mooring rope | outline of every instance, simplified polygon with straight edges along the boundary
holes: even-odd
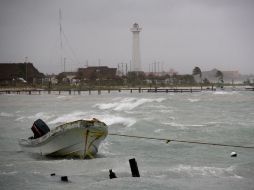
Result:
[[[185,143],[194,144],[208,145],[217,146],[230,147],[243,148],[254,149],[254,146],[250,146],[234,145],[229,144],[213,143],[197,141],[180,140],[175,139],[159,138],[154,137],[140,136],[132,135],[128,135],[113,133],[109,133],[108,135],[123,137],[136,138],[140,139],[157,140],[162,141],[166,141],[166,143],[173,142]]]

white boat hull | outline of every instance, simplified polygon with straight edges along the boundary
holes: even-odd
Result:
[[[108,131],[107,127],[104,123],[94,119],[90,121],[84,120],[80,120],[68,123],[62,125],[57,127],[45,135],[39,138],[35,139],[22,139],[18,142],[24,151],[35,153],[38,153],[42,155],[53,156],[76,157],[84,158],[87,157],[93,157],[98,151],[99,146],[102,140],[106,138]]]

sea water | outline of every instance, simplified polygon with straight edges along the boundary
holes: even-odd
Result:
[[[230,190],[235,189],[254,190],[254,149],[215,146],[163,141],[114,136],[109,135],[101,145],[99,149],[99,153],[96,158],[87,160],[50,158],[40,156],[21,151],[18,143],[18,139],[32,136],[31,125],[36,119],[41,118],[48,124],[51,129],[63,123],[79,119],[87,119],[96,118],[106,123],[109,129],[109,133],[113,133],[160,138],[246,146],[254,146],[254,92],[218,91],[216,92],[181,93],[156,93],[104,92],[100,95],[84,93],[80,95],[59,94],[23,95],[0,95],[0,189],[90,189],[155,189],[171,189],[175,190],[198,189],[217,189]],[[132,178],[129,163],[130,158],[135,158],[139,168],[140,178]],[[113,170],[118,178],[109,180],[109,169]],[[60,176],[68,176],[69,182],[61,182]],[[232,151],[237,152],[237,157],[230,157]],[[53,172],[56,176],[50,176]]]

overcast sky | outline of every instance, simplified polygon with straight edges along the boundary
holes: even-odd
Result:
[[[138,23],[142,29],[140,36],[140,42],[141,62],[143,70],[148,71],[151,64],[155,61],[160,62],[161,68],[167,71],[172,68],[181,73],[192,73],[194,66],[199,66],[203,72],[215,68],[222,70],[238,70],[244,74],[254,73],[254,0],[0,0],[0,63],[24,62],[26,57],[31,62],[43,73],[58,73],[65,69],[59,58],[66,57],[66,70],[74,70],[79,67],[84,67],[88,59],[89,66],[96,65],[105,65],[116,68],[118,63],[129,63],[132,56],[132,35],[130,29],[134,22]],[[63,46],[61,51],[60,45],[59,18],[59,9],[61,9],[63,34],[62,39]]]

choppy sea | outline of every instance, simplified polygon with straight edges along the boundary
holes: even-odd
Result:
[[[98,118],[109,126],[109,133],[114,133],[162,138],[248,146],[254,146],[254,92],[219,91],[215,92],[181,93],[156,93],[104,92],[100,95],[84,93],[80,95],[57,94],[25,95],[0,95],[0,190],[15,189],[91,189],[138,189],[157,190],[161,189],[180,190],[196,189],[217,190],[254,190],[254,149],[214,146],[173,142],[167,143],[163,141],[131,138],[115,136],[108,136],[99,148],[99,153],[95,159],[80,160],[76,159],[56,159],[32,155],[21,150],[18,144],[18,139],[32,136],[31,126],[34,121],[39,118],[43,119],[52,129],[60,124],[78,119],[85,119]],[[132,158],[136,158],[141,178],[132,178],[128,160]],[[110,180],[108,170],[112,168],[118,178]],[[68,176],[69,182],[60,182],[60,176]],[[237,152],[237,157],[230,157],[232,151]],[[53,172],[57,176],[50,176]]]

